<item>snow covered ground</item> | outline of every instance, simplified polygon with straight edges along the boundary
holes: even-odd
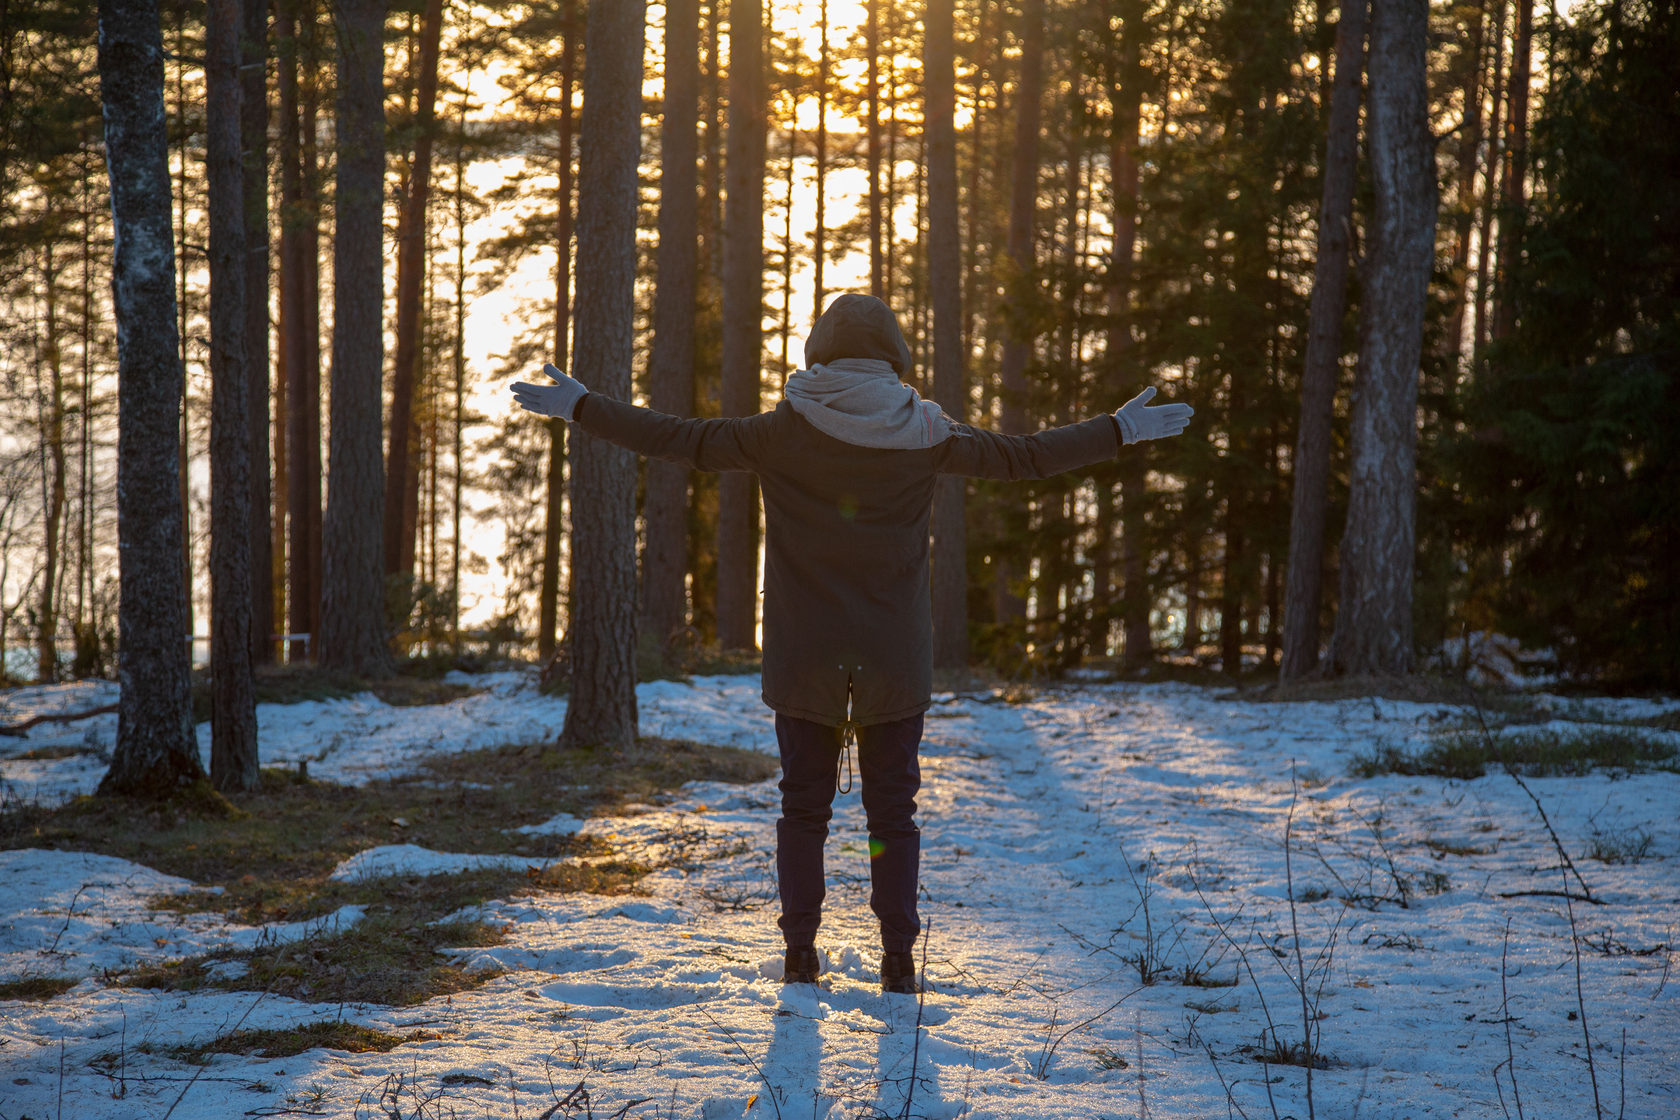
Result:
[[[468,963],[503,970],[489,985],[410,1008],[314,1005],[246,992],[169,993],[105,986],[104,971],[265,939],[319,936],[317,928],[231,926],[218,917],[147,909],[148,898],[189,884],[110,857],[26,850],[0,852],[0,981],[35,975],[86,977],[51,1002],[0,1002],[0,1118],[216,1118],[240,1116],[747,1117],[1123,1117],[1307,1116],[1306,1070],[1256,1061],[1258,1050],[1299,1044],[1305,1018],[1328,1065],[1311,1073],[1315,1115],[1407,1118],[1517,1115],[1582,1118],[1605,1115],[1680,1117],[1680,976],[1672,976],[1680,907],[1680,775],[1668,772],[1526,780],[1598,905],[1562,898],[1579,893],[1529,792],[1503,773],[1474,780],[1350,776],[1350,761],[1383,745],[1416,747],[1459,710],[1379,700],[1253,704],[1187,685],[1079,684],[1012,705],[994,696],[941,697],[927,719],[922,805],[926,999],[880,994],[859,793],[840,796],[830,842],[825,984],[782,988],[774,896],[775,785],[691,784],[674,803],[613,818],[551,822],[643,856],[676,846],[702,857],[643,879],[645,898],[547,894],[488,904],[482,917],[512,927],[505,944],[461,951]],[[551,738],[565,709],[518,674],[495,674],[481,694],[430,708],[389,708],[371,696],[260,709],[265,762],[309,761],[311,775],[351,783],[403,770],[424,754]],[[643,732],[775,750],[755,677],[724,677],[640,688]],[[8,796],[57,800],[96,785],[115,729],[110,715],[0,742],[0,766]],[[381,1054],[315,1050],[284,1059],[220,1056],[201,1069],[146,1051],[245,1030],[337,1019],[429,1037]],[[112,686],[73,685],[8,693],[0,722],[112,701]],[[405,846],[364,852],[343,875],[470,866],[478,858]],[[1638,718],[1674,708],[1673,702],[1556,701],[1558,720]],[[1587,854],[1644,847],[1637,862],[1604,863]],[[352,907],[314,925],[357,921]]]

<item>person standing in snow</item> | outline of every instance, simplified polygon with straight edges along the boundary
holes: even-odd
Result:
[[[1114,458],[1122,445],[1182,433],[1194,411],[1184,403],[1150,407],[1151,387],[1113,413],[1026,436],[1007,436],[956,422],[901,381],[913,361],[892,310],[872,295],[843,294],[823,311],[804,346],[806,368],[790,375],[776,409],[743,418],[680,419],[595,394],[550,364],[544,370],[556,384],[514,383],[511,390],[522,409],[574,422],[589,434],[633,451],[709,471],[753,471],[760,481],[766,517],[763,605],[763,701],[773,710],[782,768],[782,815],[777,823],[777,868],[786,952],[783,982],[814,983],[822,970],[814,945],[825,895],[823,850],[845,750],[855,740],[869,837],[873,910],[881,925],[883,991],[916,992],[912,949],[921,929],[917,909],[920,836],[914,817],[920,781],[918,750],[932,686],[932,620],[929,581],[929,518],[939,475],[1009,480],[1040,479]]]

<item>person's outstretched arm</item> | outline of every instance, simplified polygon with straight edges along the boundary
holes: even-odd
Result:
[[[1114,458],[1121,445],[1181,434],[1194,412],[1188,404],[1172,404],[1150,407],[1146,404],[1156,393],[1151,386],[1112,414],[1023,436],[1011,436],[958,424],[952,437],[942,444],[941,473],[1002,480],[1040,479]]]
[[[527,411],[574,422],[587,433],[643,455],[680,462],[705,471],[754,470],[765,436],[769,414],[727,419],[682,419],[589,392],[582,384],[549,364],[543,370],[556,384],[548,385],[516,382],[510,388],[518,404]]]

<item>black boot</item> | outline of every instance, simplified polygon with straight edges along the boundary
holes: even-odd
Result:
[[[920,990],[916,981],[916,969],[912,953],[907,951],[898,952],[883,951],[880,971],[882,991],[890,993],[917,994]]]
[[[788,946],[785,953],[783,983],[816,983],[821,972],[820,962],[814,946]]]

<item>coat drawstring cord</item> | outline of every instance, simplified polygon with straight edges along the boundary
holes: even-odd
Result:
[[[851,757],[851,749],[856,743],[856,723],[849,719],[841,722],[841,751],[837,760],[836,781],[836,791],[842,794],[851,792],[853,785],[853,776]],[[846,776],[842,784],[842,773]]]

